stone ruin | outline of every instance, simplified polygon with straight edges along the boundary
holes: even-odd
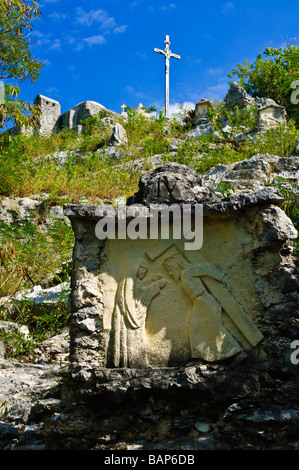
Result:
[[[70,129],[79,134],[82,132],[82,122],[91,116],[97,115],[100,111],[105,110],[112,116],[118,114],[107,109],[102,105],[94,101],[85,101],[79,104],[65,112],[61,114],[61,107],[59,102],[38,93],[33,103],[39,105],[41,110],[41,115],[39,119],[39,126],[34,129],[19,128],[15,127],[9,129],[9,134],[14,135],[21,133],[32,134],[46,136],[60,132],[65,128]],[[285,108],[279,105],[271,99],[267,98],[253,98],[247,94],[243,87],[238,82],[232,82],[223,102],[226,110],[230,112],[237,106],[240,111],[245,108],[252,105],[257,107],[257,117],[256,128],[258,132],[267,130],[285,123],[287,117]],[[208,109],[214,106],[213,100],[202,99],[195,104],[195,128],[190,133],[190,137],[196,137],[213,131],[208,113]],[[143,113],[143,106],[140,102],[136,112]],[[129,117],[124,110],[125,106],[123,105],[123,111],[121,115],[125,120]]]
[[[38,94],[34,100],[34,104],[39,105],[41,110],[41,115],[39,119],[39,126],[35,129],[26,129],[22,128],[21,130],[16,127],[11,128],[9,131],[11,135],[15,135],[19,133],[31,133],[46,136],[60,132],[65,128],[70,129],[79,134],[81,133],[82,129],[81,121],[85,120],[89,117],[97,114],[101,111],[106,109],[104,106],[94,101],[85,101],[76,105],[76,106],[61,114],[61,106],[59,102],[45,96]],[[109,113],[113,114],[110,110]]]
[[[280,207],[283,198],[276,188],[268,187],[240,193],[224,198],[215,192],[213,184],[183,165],[169,163],[140,178],[139,191],[129,198],[125,207],[110,208],[98,206],[69,204],[64,206],[64,213],[70,219],[75,236],[70,304],[72,315],[70,330],[70,349],[71,373],[63,391],[62,412],[45,423],[44,434],[51,449],[154,449],[169,445],[180,445],[187,440],[190,449],[260,449],[296,446],[299,424],[298,399],[298,367],[292,357],[294,340],[298,331],[298,278],[292,243],[297,233],[291,221]],[[169,216],[170,230],[166,237],[161,229],[155,238],[149,235],[152,206],[180,209],[178,219]],[[175,236],[175,223],[180,226],[186,204],[189,208],[190,225],[183,237]],[[202,247],[194,249],[185,244],[202,229]],[[199,227],[196,217],[200,206],[204,222]],[[99,237],[99,225],[109,233],[110,237]],[[128,233],[138,233],[141,221],[146,222],[138,236],[128,237]]]

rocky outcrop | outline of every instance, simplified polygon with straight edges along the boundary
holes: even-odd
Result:
[[[254,133],[263,132],[286,123],[287,114],[285,108],[276,103],[274,100],[267,98],[251,97],[238,82],[233,82],[223,100],[224,110],[231,115],[237,107],[240,113],[245,108],[251,108],[256,110],[257,115]],[[192,138],[197,138],[207,134],[220,134],[213,127],[211,120],[208,115],[207,108],[213,108],[213,103],[206,100],[202,100],[196,104],[195,111],[196,115],[195,126],[192,130],[187,133],[187,137]],[[229,121],[224,115],[222,125],[222,132],[227,132],[233,135],[233,130],[229,125]],[[246,138],[246,131],[242,138]]]
[[[69,347],[69,336],[67,331],[42,343],[35,352],[35,362],[19,361],[7,358],[0,358],[0,450],[46,450],[46,445],[42,430],[45,419],[61,411],[60,402],[62,385],[67,375]]]
[[[115,124],[114,125],[112,131],[112,135],[108,142],[108,145],[113,145],[115,146],[124,145],[128,143],[127,135],[125,130],[121,124],[117,123]]]
[[[47,195],[42,196],[17,198],[4,197],[0,199],[0,220],[7,224],[9,224],[17,220],[20,221],[24,220],[31,221],[35,218],[39,218],[47,224],[51,224],[56,219],[64,219],[67,224],[68,220],[64,217],[61,205],[48,205],[47,199]]]
[[[218,165],[212,168],[205,174],[205,178],[217,184],[221,183],[229,185],[234,190],[239,192],[241,191],[256,190],[275,183],[279,187],[279,179],[288,179],[289,183],[294,185],[294,191],[296,191],[296,186],[299,187],[299,157],[280,157],[272,155],[263,155],[257,154],[250,159],[227,165]]]
[[[8,313],[12,316],[18,316],[18,313],[26,306],[31,308],[32,314],[39,315],[52,312],[59,304],[66,303],[67,305],[70,288],[70,283],[67,281],[47,288],[43,288],[39,285],[34,286],[34,288],[30,290],[18,292],[8,297],[4,297],[0,298],[0,308]]]
[[[140,204],[148,205],[158,203],[172,204],[177,203],[202,203],[206,201],[212,202],[216,202],[217,198],[214,193],[213,185],[202,178],[194,171],[187,166],[174,163],[168,163],[156,169],[150,174],[145,174],[140,178],[139,185],[139,191],[133,196],[128,199],[127,205]]]

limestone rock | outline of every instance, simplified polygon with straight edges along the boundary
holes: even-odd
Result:
[[[274,100],[267,98],[251,97],[238,82],[232,82],[223,102],[226,109],[230,112],[237,106],[240,110],[249,106],[255,106],[258,111],[256,124],[258,131],[265,131],[274,127],[276,127],[286,122],[286,111],[284,107],[277,104]]]
[[[25,219],[29,219],[37,213],[41,204],[39,200],[26,197],[24,198],[10,198],[7,197],[0,199],[0,219],[7,223],[13,222],[16,218]]]
[[[57,398],[65,375],[64,365],[60,366],[50,362],[43,364],[34,364],[21,362],[14,360],[9,360],[0,359],[0,404],[6,404],[6,411],[5,418],[7,426],[0,429],[1,439],[1,450],[6,442],[5,450],[15,449],[24,450],[45,450],[46,446],[42,432],[43,421],[49,416],[60,410],[60,402]],[[0,414],[5,410],[1,407]],[[5,431],[6,436],[2,435]]]
[[[122,145],[126,145],[128,142],[127,135],[125,130],[121,124],[117,123],[113,126],[113,132],[111,137],[109,141],[108,142],[109,145],[119,146]]]
[[[217,184],[222,183],[229,185],[236,191],[245,191],[261,189],[280,178],[286,178],[295,183],[299,183],[299,161],[298,157],[279,157],[272,155],[265,155],[257,154],[250,159],[227,165],[218,165],[207,172],[205,177]]]
[[[298,381],[295,364],[290,360],[292,342],[298,331],[296,319],[298,304],[297,265],[292,256],[291,240],[298,236],[294,226],[279,206],[283,199],[277,188],[263,186],[274,167],[279,171],[293,168],[293,163],[274,156],[270,161],[257,157],[231,168],[221,167],[222,175],[227,171],[236,172],[238,179],[261,176],[261,186],[254,190],[238,190],[227,198],[215,193],[213,185],[185,165],[165,164],[141,178],[138,192],[128,200],[129,215],[125,223],[131,223],[134,204],[142,204],[146,217],[150,204],[193,203],[201,202],[204,208],[203,221],[203,248],[191,252],[183,248],[183,242],[171,237],[163,239],[98,239],[94,229],[101,216],[96,206],[66,205],[64,211],[72,222],[76,238],[71,298],[72,319],[70,333],[71,376],[64,390],[60,414],[49,418],[45,423],[44,434],[51,449],[59,449],[63,444],[71,448],[93,449],[116,448],[157,448],[165,442],[174,442],[178,435],[183,443],[188,432],[189,445],[213,448],[255,449],[272,448],[296,448]],[[205,284],[216,274],[228,301],[221,317],[224,324],[218,351],[221,357],[227,353],[233,354],[220,362],[210,354],[214,347],[214,334],[205,336],[211,351],[205,356],[204,347],[196,357],[196,347],[207,343],[193,340],[205,327],[192,329],[190,316],[194,315],[201,300],[191,273]],[[225,328],[237,342],[224,346]],[[209,284],[210,303],[216,295],[213,284]],[[195,289],[194,295],[188,295],[187,285]],[[235,316],[230,310],[234,304]],[[104,402],[106,407],[95,405]]]
[[[141,172],[151,171],[162,165],[163,165],[163,154],[158,154],[147,158],[143,158],[136,160],[130,161],[123,164],[121,164],[122,168],[130,169],[132,171],[139,172],[143,171]]]
[[[15,332],[21,335],[25,340],[30,338],[29,337],[29,330],[27,326],[18,324],[18,323],[0,320],[0,331],[2,331],[9,334],[10,333]]]
[[[197,138],[202,136],[203,135],[214,133],[213,132],[214,129],[210,122],[205,122],[198,125],[196,125],[196,127],[190,131],[186,133],[186,137],[189,138]]]
[[[3,341],[0,340],[0,359],[5,359],[6,353],[5,345],[4,345]]]
[[[200,102],[196,103],[195,107],[196,123],[198,125],[204,122],[209,120],[208,113],[208,109],[213,108],[214,105],[212,101],[204,99],[201,99]]]
[[[230,86],[230,87],[224,99],[224,104],[227,109],[232,109],[237,106],[237,107],[241,109],[249,105],[254,103],[254,99],[249,96],[241,85],[237,82],[233,82]]]
[[[24,220],[31,222],[36,217],[40,217],[44,220],[45,224],[53,224],[56,219],[63,219],[67,224],[69,223],[68,219],[64,217],[61,205],[58,205],[47,207],[47,195],[40,196],[36,196],[31,198],[27,197],[21,198],[7,197],[0,199],[0,221],[2,221],[6,224],[10,224],[15,221],[20,221]]]
[[[133,196],[128,199],[127,205],[138,204],[142,204],[147,205],[151,203],[161,204],[188,203],[198,203],[206,201],[214,202],[218,199],[210,182],[205,181],[194,171],[187,166],[174,163],[167,163],[153,171],[150,175],[147,174],[142,176],[139,183],[139,191]]]
[[[68,301],[70,286],[68,281],[49,288],[43,288],[40,286],[35,286],[32,290],[17,293],[12,297],[4,297],[0,298],[0,307],[4,309],[9,307],[11,314],[17,313],[21,307],[29,304],[32,310],[36,315],[44,313],[47,311],[51,311],[56,308],[59,303]]]

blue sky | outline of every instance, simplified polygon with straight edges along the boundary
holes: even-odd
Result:
[[[282,47],[288,40],[298,37],[298,0],[273,1],[179,0],[40,0],[41,18],[35,20],[31,39],[36,42],[32,49],[36,57],[47,62],[36,83],[22,85],[20,98],[32,102],[38,93],[60,101],[62,113],[84,100],[97,101],[112,111],[121,112],[122,104],[137,107],[140,102],[145,106],[155,105],[158,111],[164,107],[164,56],[154,53],[153,48],[164,49],[165,34],[170,35],[171,51],[181,56],[181,60],[170,59],[170,111],[174,110],[177,104],[192,106],[202,98],[223,99],[228,89],[228,73],[239,63],[243,64],[245,59],[254,61],[258,53],[264,51],[267,46]]]

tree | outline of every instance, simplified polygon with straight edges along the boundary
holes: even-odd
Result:
[[[293,117],[299,125],[299,106],[292,97],[294,94],[294,87],[299,79],[299,50],[298,46],[288,44],[285,48],[273,48],[269,47],[262,53],[258,54],[256,61],[252,64],[245,60],[245,65],[238,64],[236,69],[229,73],[228,77],[238,76],[240,85],[243,86],[247,93],[254,97],[265,97],[270,98],[286,108],[287,113],[289,117]],[[299,89],[299,81],[297,87]]]
[[[32,21],[41,14],[36,1],[24,0],[1,0],[0,5],[0,80],[17,80],[22,83],[29,79],[31,83],[35,82],[44,63],[34,58],[30,49],[32,43],[30,39],[30,34],[33,28]],[[20,90],[18,85],[7,83],[2,87],[4,96],[1,97],[0,112],[0,128],[3,128],[10,120],[18,127],[24,126],[27,127],[37,124],[37,119],[40,112],[39,107],[18,99]]]

